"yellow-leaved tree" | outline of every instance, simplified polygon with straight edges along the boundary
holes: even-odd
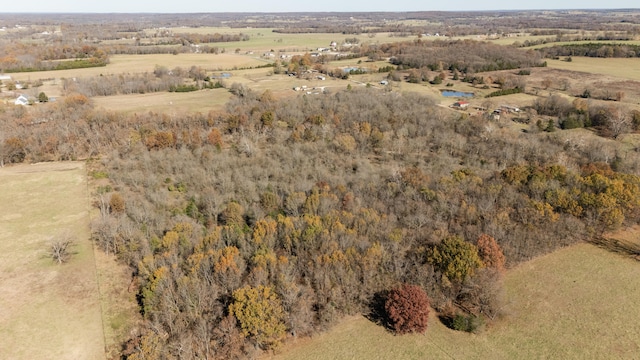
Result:
[[[239,322],[244,336],[255,341],[258,346],[264,349],[273,349],[278,347],[283,339],[285,334],[286,327],[284,323],[285,315],[281,301],[271,287],[267,286],[260,286],[254,287],[247,285],[233,292],[233,302],[229,307],[229,312],[235,316]]]

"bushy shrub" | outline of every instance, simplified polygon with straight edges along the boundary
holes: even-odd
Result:
[[[459,331],[472,332],[477,332],[481,328],[484,323],[483,318],[478,316],[472,315],[468,315],[458,314],[454,316],[451,325],[452,329]]]
[[[520,93],[524,92],[522,88],[516,87],[517,88],[504,89],[495,91],[485,96],[488,97],[486,98],[493,97],[502,96]]]

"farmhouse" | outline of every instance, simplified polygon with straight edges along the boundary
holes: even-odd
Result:
[[[451,107],[459,109],[464,109],[468,108],[470,104],[468,102],[464,101],[459,101],[451,105]]]
[[[501,109],[504,111],[509,113],[514,112],[519,112],[520,110],[518,107],[514,106],[505,105],[501,105]]]
[[[29,105],[29,100],[26,96],[22,95],[20,95],[15,101],[15,105],[20,105],[24,106]]]

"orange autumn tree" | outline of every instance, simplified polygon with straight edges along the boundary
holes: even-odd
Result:
[[[486,234],[481,234],[477,241],[478,254],[481,260],[486,267],[496,269],[494,270],[503,271],[504,269],[506,260],[502,250],[494,238]]]

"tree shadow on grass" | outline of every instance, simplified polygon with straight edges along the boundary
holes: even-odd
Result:
[[[390,325],[390,322],[385,309],[385,304],[389,291],[387,290],[382,290],[375,293],[370,301],[368,306],[369,312],[364,315],[368,320],[378,325],[384,327],[388,331],[393,331]]]
[[[437,316],[440,322],[445,326],[450,329],[454,329],[454,316],[449,314],[438,314]]]
[[[636,260],[640,261],[640,244],[635,243],[630,241],[620,240],[612,238],[600,237],[594,237],[587,240],[587,242],[594,245],[609,251],[630,257]]]

